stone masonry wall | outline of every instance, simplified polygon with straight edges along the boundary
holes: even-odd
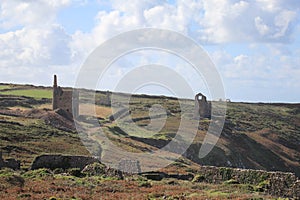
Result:
[[[59,155],[42,155],[37,157],[36,157],[31,166],[31,170],[42,168],[46,168],[53,169],[60,168],[64,169],[73,168],[78,168],[82,169],[89,164],[91,164],[97,162],[101,162],[97,159],[92,157],[83,156],[79,156]]]
[[[240,184],[245,184],[260,185],[264,191],[272,195],[283,197],[289,197],[300,198],[300,182],[294,173],[284,172],[270,172],[261,170],[243,169],[230,168],[220,167],[206,166],[202,166],[197,172],[198,179],[203,182],[219,184],[229,180],[234,181]]]
[[[11,159],[3,160],[2,156],[2,152],[0,152],[0,169],[3,168],[10,168],[15,170],[19,170],[20,168],[20,162],[19,160]]]

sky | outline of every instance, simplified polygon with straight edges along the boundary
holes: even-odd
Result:
[[[97,0],[1,0],[0,5],[0,83],[20,83],[51,86],[53,74],[57,74],[61,86],[73,86],[82,65],[92,51],[98,46],[109,39],[126,31],[149,27],[172,30],[180,33],[194,40],[206,51],[215,65],[222,79],[225,90],[226,97],[232,101],[263,102],[300,102],[300,0],[150,0],[114,0],[108,1]],[[193,87],[195,91],[205,90],[201,78],[194,75],[185,62],[178,61],[172,56],[144,50],[124,58],[120,58],[109,71],[103,84],[98,85],[100,90],[113,90],[113,85],[127,72],[135,66],[153,62],[168,65],[182,74]],[[144,89],[142,92],[161,94],[167,92],[158,87]]]

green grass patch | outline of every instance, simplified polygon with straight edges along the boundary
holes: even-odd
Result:
[[[9,85],[0,85],[0,90],[9,89],[12,87]]]
[[[46,89],[32,89],[28,90],[24,89],[26,90],[13,90],[2,92],[0,92],[0,94],[9,95],[22,96],[31,97],[37,99],[48,98],[48,99],[52,98],[52,90]]]
[[[8,177],[14,175],[15,173],[12,169],[8,168],[4,168],[0,170],[0,177]]]
[[[212,197],[225,198],[230,196],[230,193],[219,191],[213,190],[209,190],[211,191],[207,191],[207,195],[210,197]]]
[[[40,168],[42,169],[33,170],[29,170],[31,171],[25,172],[22,176],[22,177],[32,179],[37,179],[45,177],[49,177],[53,176],[53,174],[50,170],[45,168]]]

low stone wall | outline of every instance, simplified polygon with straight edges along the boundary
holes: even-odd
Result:
[[[197,179],[202,182],[213,183],[218,184],[223,183],[230,180],[240,184],[248,184],[260,186],[262,190],[272,195],[283,197],[293,197],[300,198],[300,183],[298,179],[295,174],[286,172],[270,172],[261,170],[241,169],[207,166],[202,166],[197,172]]]
[[[157,172],[141,173],[141,174],[149,179],[158,180],[165,178],[174,178],[186,180],[193,180],[195,182],[203,182],[215,184],[222,184],[225,182],[233,184],[248,184],[253,186],[261,192],[265,192],[274,196],[300,199],[300,181],[294,173],[282,172],[271,172],[259,170],[231,168],[207,166],[202,166],[197,171],[193,171],[193,173],[181,175],[179,174],[169,174]],[[73,168],[79,168],[82,170],[86,166],[93,163],[101,163],[98,159],[92,157],[82,156],[54,155],[42,155],[37,157],[32,164],[31,169],[46,168],[53,169],[60,168],[64,169]],[[126,160],[123,160],[120,164],[120,168],[130,173],[135,173],[140,171],[138,163]]]
[[[3,160],[1,151],[0,153],[0,169],[3,168],[10,168],[14,170],[19,170],[20,168],[20,161],[18,160],[13,159],[9,159]]]
[[[42,168],[54,169],[59,168],[65,169],[72,168],[78,168],[82,169],[89,164],[90,164],[97,162],[101,162],[97,159],[92,157],[82,156],[61,155],[42,155],[37,157],[36,157],[31,166],[31,170]]]

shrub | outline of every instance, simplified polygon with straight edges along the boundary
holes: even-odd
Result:
[[[26,178],[32,178],[30,179],[41,178],[46,177],[53,176],[53,174],[51,170],[50,169],[42,168],[41,169],[33,170],[31,170],[23,174],[22,176]]]
[[[152,187],[151,183],[147,181],[140,181],[138,184],[139,187],[145,187],[149,188]]]
[[[31,196],[31,194],[25,193],[26,194],[21,194],[17,197],[22,198],[30,198]]]
[[[83,172],[82,174],[80,168],[71,168],[67,170],[67,173],[72,176],[79,177],[83,177],[84,176]]]
[[[226,181],[224,180],[230,180],[232,175],[233,169],[224,167],[221,167],[220,170],[220,175],[222,175],[222,180]]]
[[[225,180],[224,184],[239,184],[239,182],[238,181],[234,179],[231,179],[226,181]]]
[[[0,191],[5,188],[7,188],[13,186],[22,187],[24,186],[25,180],[18,174],[11,169],[7,168],[3,168],[5,169],[0,170]]]
[[[202,174],[198,174],[193,178],[192,182],[201,182],[205,181],[205,176],[201,175]]]
[[[11,176],[15,173],[12,169],[8,168],[4,168],[0,170],[0,177],[4,177]]]
[[[7,182],[14,186],[23,187],[25,182],[25,181],[21,176],[15,175],[13,175],[6,178],[6,180]]]
[[[266,180],[261,182],[255,187],[255,191],[261,192],[265,192],[266,191],[270,188],[270,184],[269,180]]]
[[[97,176],[104,175],[106,172],[106,166],[104,164],[98,163],[92,163],[94,164],[90,164],[85,167],[82,171],[82,173],[83,173],[89,176]]]
[[[53,170],[53,173],[56,174],[61,174],[65,172],[65,170],[61,168],[57,168]]]

